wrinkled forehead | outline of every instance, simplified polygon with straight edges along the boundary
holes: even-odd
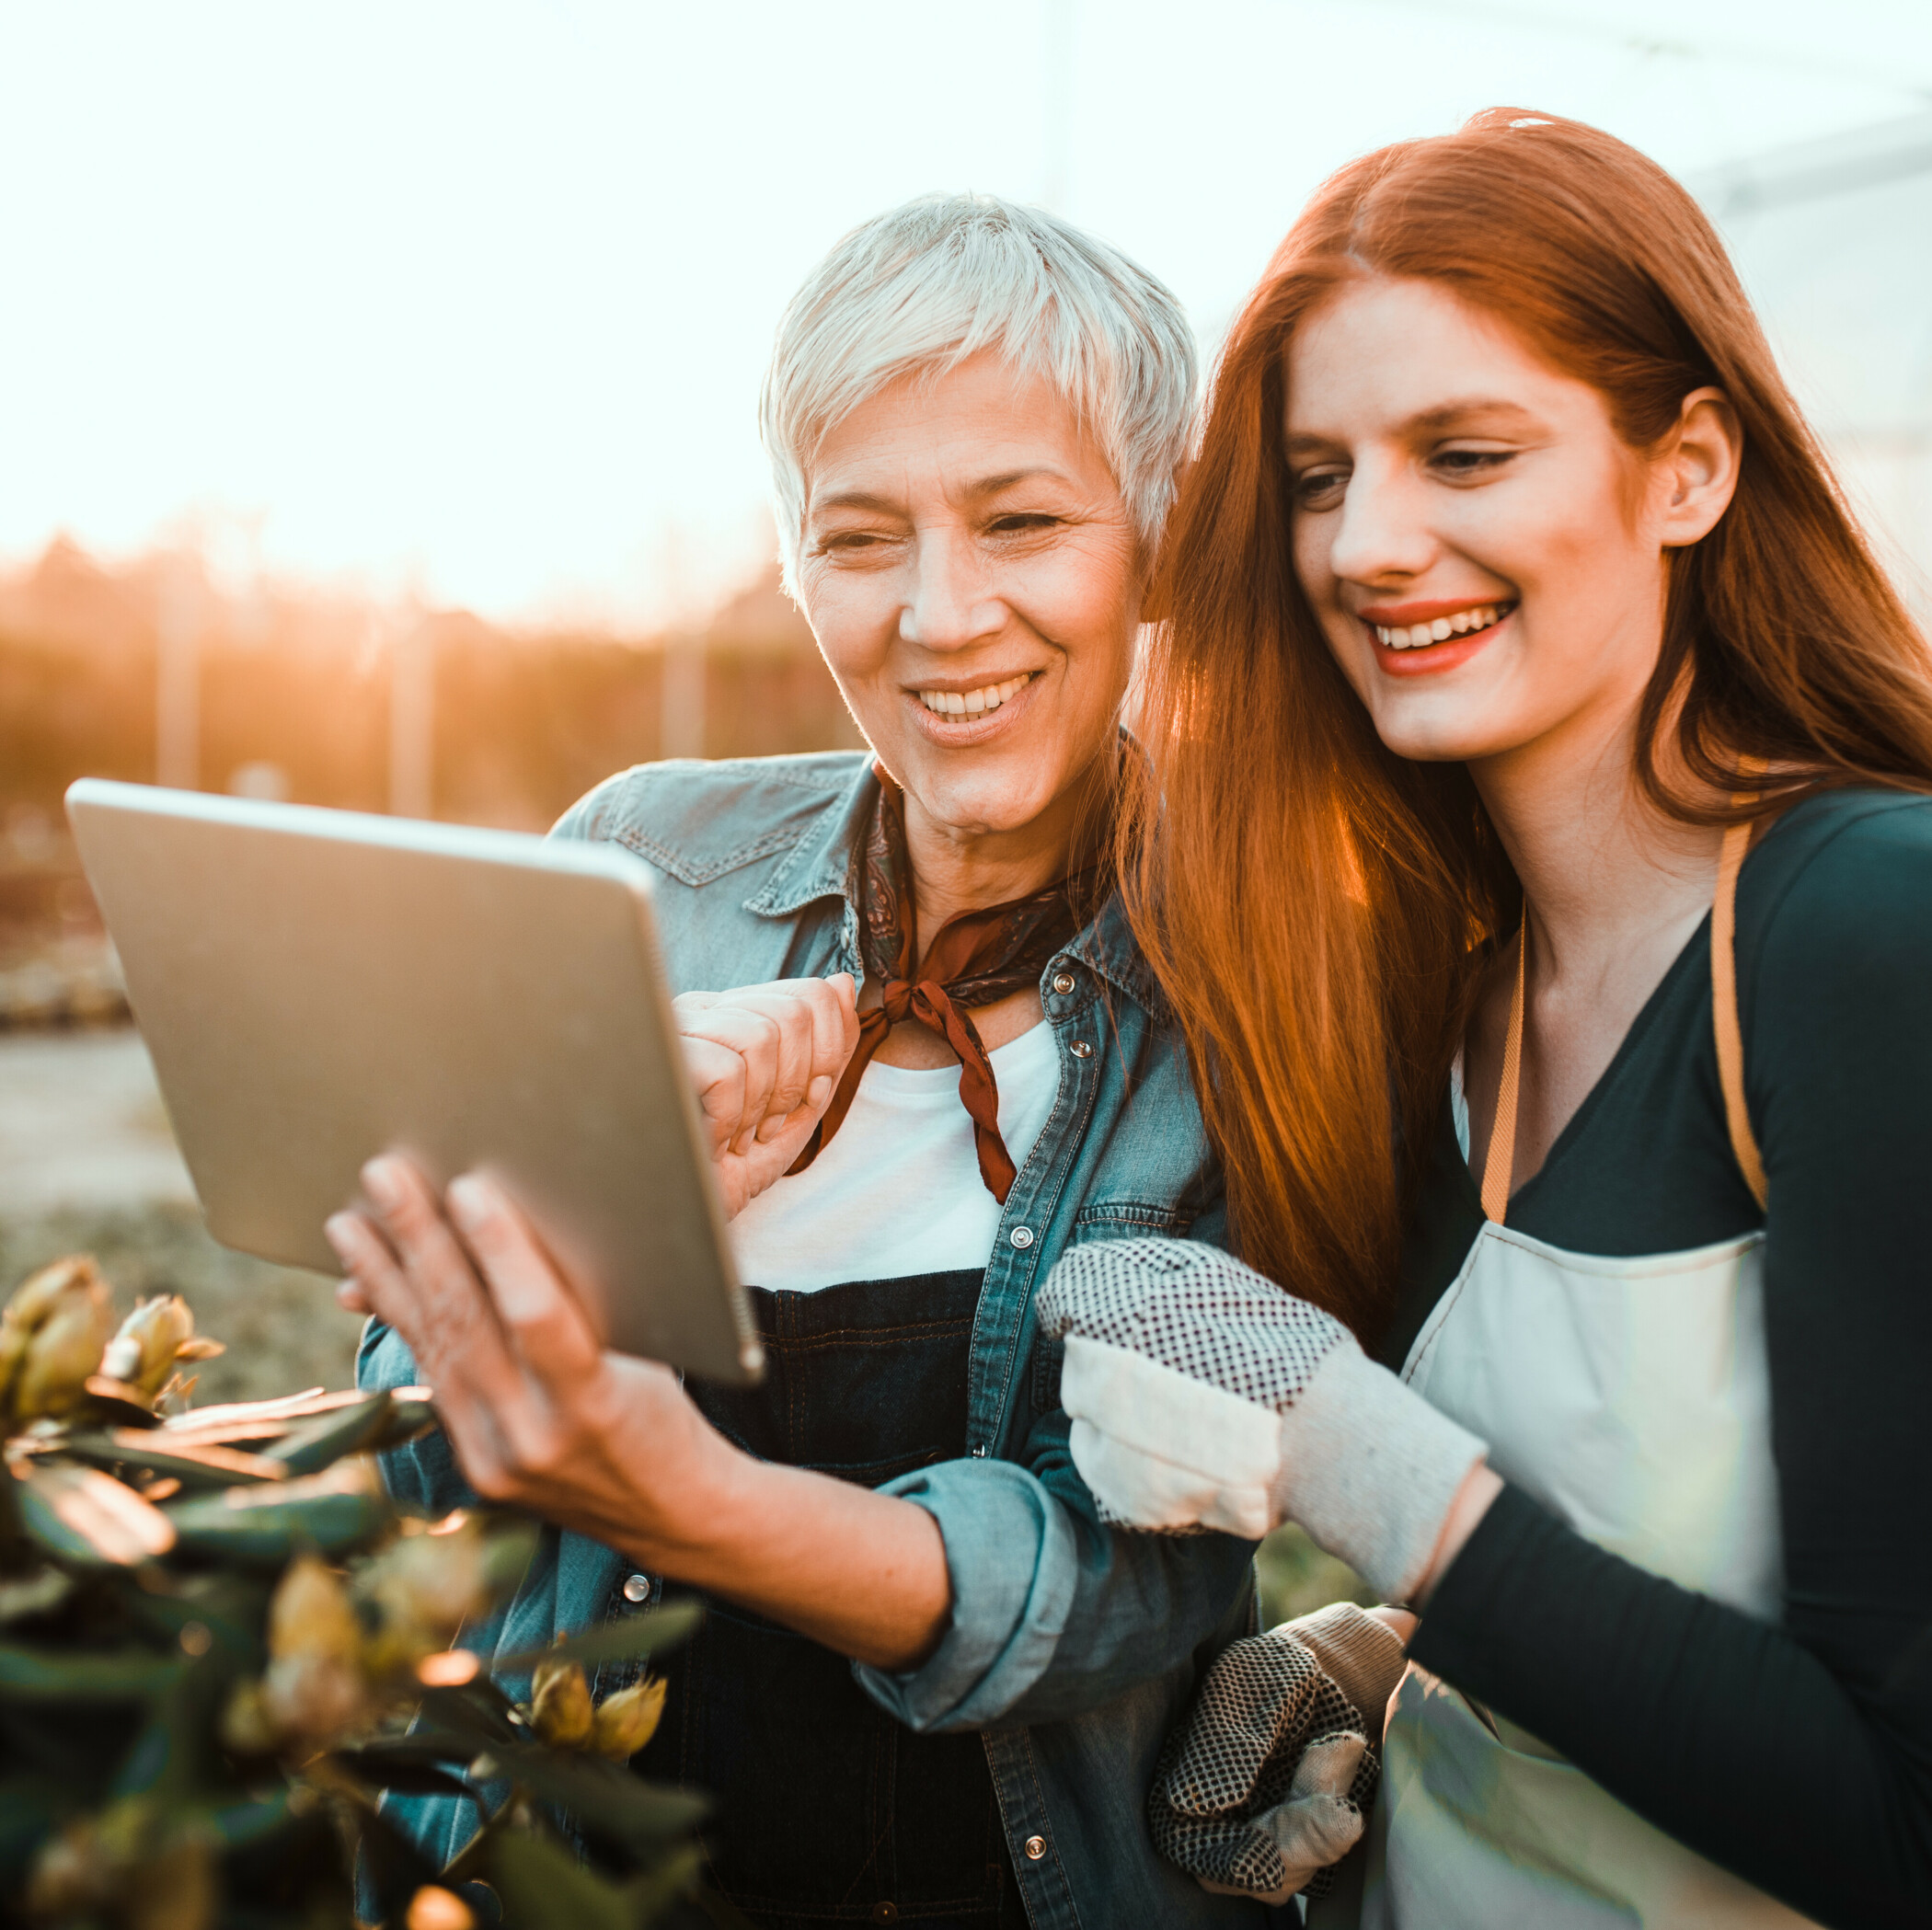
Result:
[[[1093,427],[1048,374],[990,350],[949,364],[903,371],[848,409],[821,433],[803,467],[809,515],[843,508],[866,508],[936,491],[954,498],[999,495],[1029,480],[1054,480],[1119,498],[1120,486]]]

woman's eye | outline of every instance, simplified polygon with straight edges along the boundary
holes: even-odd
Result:
[[[989,527],[993,534],[1029,534],[1055,525],[1059,521],[1058,517],[1043,512],[1014,512],[995,518]]]
[[[1433,459],[1435,466],[1454,480],[1473,479],[1494,473],[1512,459],[1515,452],[1453,449],[1438,452]]]
[[[1293,486],[1295,503],[1300,508],[1316,511],[1332,508],[1340,501],[1348,482],[1347,471],[1308,471],[1295,477]]]

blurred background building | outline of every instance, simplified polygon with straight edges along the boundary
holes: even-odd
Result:
[[[1848,495],[1922,623],[1932,627],[1932,112],[1923,112],[1834,137],[1781,147],[1711,171],[1693,182],[1726,239],[1801,404],[1827,445]]]

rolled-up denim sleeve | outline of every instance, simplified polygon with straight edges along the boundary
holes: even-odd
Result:
[[[1026,1464],[982,1458],[947,1462],[903,1476],[880,1489],[926,1508],[942,1530],[952,1592],[950,1622],[933,1655],[916,1670],[896,1674],[855,1663],[855,1674],[874,1701],[914,1730],[1017,1726],[1069,1717],[1110,1700],[1132,1683],[1174,1668],[1217,1630],[1249,1580],[1253,1545],[1221,1534],[1153,1535],[1102,1525],[1066,1451],[1067,1417],[1057,1413],[1035,1426]]]

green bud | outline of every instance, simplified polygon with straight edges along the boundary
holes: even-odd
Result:
[[[592,1731],[594,1714],[587,1679],[581,1664],[573,1660],[547,1660],[538,1663],[533,1674],[532,1725],[542,1740],[556,1747],[575,1749],[586,1746]]]
[[[111,1328],[112,1309],[109,1290],[88,1259],[63,1261],[35,1276],[13,1297],[0,1327],[14,1329],[15,1361],[7,1391],[11,1423],[16,1427],[68,1413],[83,1397],[86,1379],[97,1372]],[[25,1328],[24,1345],[17,1338]]]
[[[668,1684],[662,1677],[647,1680],[611,1695],[597,1706],[589,1745],[593,1753],[623,1762],[648,1744],[661,1719]]]

